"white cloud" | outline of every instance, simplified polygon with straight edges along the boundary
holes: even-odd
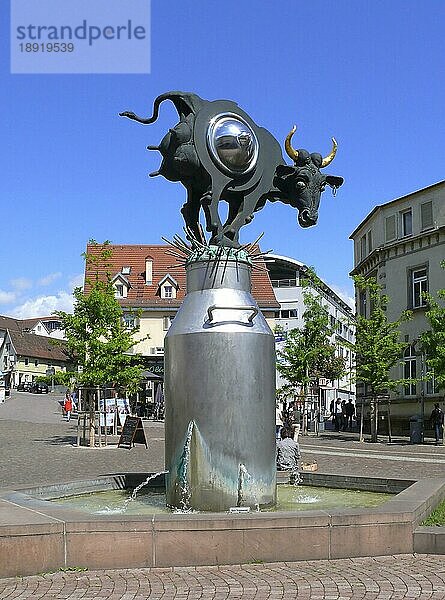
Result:
[[[13,292],[9,292],[1,290],[0,291],[0,304],[8,304],[15,301],[17,295]]]
[[[344,288],[334,285],[330,285],[331,289],[345,302],[353,309],[355,308],[355,299],[353,294],[353,290],[348,288]]]
[[[59,310],[67,312],[72,312],[73,308],[73,296],[65,291],[59,291],[57,295],[39,296],[33,299],[29,299],[22,304],[14,308],[11,312],[12,316],[16,318],[23,319],[42,316],[48,316]]]
[[[61,277],[62,274],[59,272],[54,272],[56,273],[51,273],[44,277],[39,280],[38,281],[38,285],[41,286],[46,286],[50,284]]]
[[[68,285],[69,289],[73,290],[78,287],[83,287],[84,281],[84,277],[83,273],[76,275],[71,278]]]
[[[32,282],[30,279],[23,277],[13,279],[10,283],[14,290],[21,291],[28,289],[32,287]]]

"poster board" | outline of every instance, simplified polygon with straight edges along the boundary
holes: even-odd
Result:
[[[119,419],[118,423],[123,427],[126,417],[130,414],[130,409],[128,399],[124,398],[108,398],[106,399],[100,399],[99,403],[100,417],[100,426],[104,428],[106,420],[106,427],[112,427],[114,424],[116,411]],[[104,405],[105,407],[105,413],[104,410]]]
[[[134,417],[127,415],[123,426],[121,435],[118,443],[118,447],[126,447],[129,449],[135,445],[135,443],[145,444],[145,447],[148,448],[146,440],[145,434],[142,423],[142,419],[139,417]]]

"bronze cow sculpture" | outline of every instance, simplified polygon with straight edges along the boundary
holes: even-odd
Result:
[[[149,176],[161,175],[171,181],[180,181],[187,189],[187,199],[181,210],[188,230],[198,239],[200,238],[199,216],[201,207],[205,212],[206,228],[211,234],[210,244],[239,248],[239,232],[241,227],[252,220],[254,213],[264,207],[266,201],[280,201],[298,209],[298,223],[303,227],[316,225],[321,194],[327,184],[335,190],[343,184],[343,178],[324,174],[319,170],[331,164],[337,150],[337,144],[334,138],[331,153],[324,158],[319,154],[292,148],[292,137],[296,128],[289,133],[285,142],[285,150],[294,163],[291,167],[284,162],[279,143],[267,130],[257,125],[236,103],[226,100],[207,101],[192,93],[176,91],[170,91],[157,97],[154,102],[153,115],[148,118],[142,118],[128,111],[119,114],[143,124],[151,124],[157,120],[161,103],[165,100],[172,101],[179,115],[179,121],[164,137],[158,146],[147,146],[151,150],[158,150],[162,156],[161,166]],[[218,210],[220,201],[226,201],[229,207],[226,222],[222,224]]]

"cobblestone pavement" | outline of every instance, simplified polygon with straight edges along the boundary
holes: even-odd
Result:
[[[40,576],[0,580],[0,600],[35,598],[74,600],[97,598],[103,599],[134,600],[149,598],[164,600],[222,600],[226,598],[265,599],[385,599],[420,598],[445,599],[445,556],[404,556],[339,560],[190,568],[59,572]],[[63,422],[57,397],[15,393],[10,400],[0,406],[0,488],[62,482],[120,472],[146,472],[162,470],[164,466],[164,429],[162,423],[145,423],[148,449],[141,445],[129,450],[113,448],[76,448],[76,421]],[[372,475],[386,477],[419,478],[427,476],[445,476],[445,447],[431,445],[410,445],[402,439],[390,444],[383,441],[377,444],[359,443],[355,434],[326,433],[319,437],[309,436],[300,439],[303,461],[317,460],[320,472],[347,475]]]
[[[420,555],[401,555],[389,557],[347,559],[332,561],[306,561],[291,563],[252,564],[230,566],[159,569],[143,569],[73,572],[64,572],[21,578],[0,580],[0,600],[36,598],[74,600],[96,598],[118,600],[143,600],[148,599],[171,600],[219,600],[236,598],[248,600],[336,599],[371,600],[431,599],[438,600],[445,598],[445,561],[443,557]]]

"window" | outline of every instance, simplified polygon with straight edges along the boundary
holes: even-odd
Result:
[[[423,298],[423,293],[428,292],[428,280],[427,269],[424,267],[411,271],[411,287],[410,291],[411,297],[411,308],[418,308],[426,306],[426,301],[424,297]]]
[[[174,317],[172,316],[164,316],[163,319],[163,330],[167,332],[170,327]]]
[[[151,347],[150,350],[150,354],[155,355],[163,355],[164,353],[164,348],[162,347]]]
[[[131,272],[131,267],[129,266],[123,266],[121,272],[124,275],[129,275]]]
[[[275,314],[276,318],[288,319],[291,318],[298,318],[298,313],[297,309],[284,309],[280,311],[276,311]]]
[[[124,324],[127,329],[133,329],[138,326],[137,318],[134,314],[128,313],[124,313],[123,316],[123,320]]]
[[[359,294],[359,314],[362,316],[366,316],[366,303],[367,305],[366,291],[360,291]]]
[[[387,242],[396,238],[396,224],[395,215],[386,218],[385,223],[385,238]]]
[[[29,365],[29,358],[24,358],[24,365],[27,366]]]
[[[363,235],[360,241],[360,259],[363,260],[366,256],[366,235]]]
[[[145,263],[145,281],[146,285],[152,285],[153,271],[153,262],[151,258],[147,257]]]
[[[368,241],[368,253],[371,253],[372,249],[372,231],[370,230],[367,235]]]
[[[124,286],[121,284],[116,284],[115,287],[115,291],[116,289],[115,295],[117,298],[121,298],[124,297]]]
[[[401,233],[402,237],[408,236],[412,235],[412,210],[410,209],[401,213]]]
[[[173,286],[169,285],[165,285],[163,288],[163,297],[166,298],[173,298]]]
[[[38,364],[38,360],[35,360],[34,363],[35,366],[37,367],[39,363]]]
[[[414,345],[410,345],[404,352],[404,379],[416,379],[416,358]],[[404,386],[404,392],[405,396],[416,396],[416,382],[408,383]]]
[[[424,203],[420,205],[421,213],[421,228],[422,230],[430,228],[434,226],[433,216],[432,201]]]
[[[426,381],[426,393],[430,395],[439,393],[438,392],[438,387],[433,373],[433,375],[431,378]]]

